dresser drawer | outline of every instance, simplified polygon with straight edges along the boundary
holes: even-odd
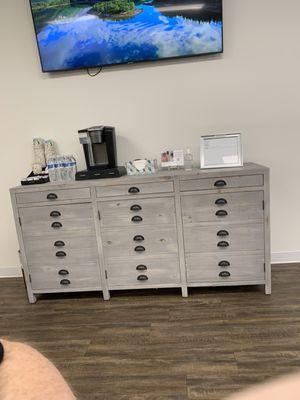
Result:
[[[188,253],[215,252],[223,253],[227,251],[241,251],[264,250],[264,224],[225,225],[201,226],[185,226],[184,231],[185,251]]]
[[[188,283],[218,283],[222,282],[226,283],[244,281],[264,281],[264,256],[263,252],[256,252],[237,254],[228,252],[223,254],[210,253],[202,254],[190,254],[186,255],[187,279]]]
[[[123,185],[105,186],[96,188],[96,193],[98,198],[104,197],[117,196],[122,196],[129,195],[136,196],[145,194],[168,193],[172,193],[174,190],[173,182],[166,181],[164,182],[142,183],[141,184],[137,183]]]
[[[19,213],[21,221],[21,226],[24,236],[35,236],[48,235],[52,237],[68,233],[71,233],[79,235],[91,235],[95,230],[95,226],[91,204],[87,203],[87,204],[73,204],[61,206],[55,205],[56,206],[36,207],[20,208]]]
[[[171,227],[143,227],[138,227],[104,230],[102,232],[102,237],[104,253],[105,258],[130,256],[136,259],[143,257],[152,256],[162,254],[178,254],[177,233],[176,227],[175,225]]]
[[[48,203],[54,203],[58,201],[86,199],[90,199],[91,195],[89,188],[78,188],[74,189],[55,189],[51,190],[51,189],[43,191],[32,192],[16,193],[16,199],[18,204],[37,203],[43,202]]]
[[[160,285],[166,285],[179,284],[180,280],[179,261],[177,257],[158,257],[160,258],[144,259],[140,259],[138,262],[132,259],[116,259],[107,263],[107,267],[108,283],[110,288],[122,286],[127,286],[131,287],[134,286],[141,287]]]
[[[57,248],[53,246],[36,248],[31,248],[25,244],[25,248],[27,261],[30,265],[34,265],[38,266],[46,264],[49,265],[66,266],[70,265],[79,264],[84,266],[85,263],[94,262],[98,262],[98,250],[96,246],[92,247],[82,248],[84,247],[72,248]]]
[[[83,266],[72,266],[72,268],[68,267],[54,266],[50,265],[38,267],[29,266],[33,291],[34,290],[67,290],[72,291],[78,289],[101,289],[100,272],[98,264],[94,263],[90,263]]]
[[[22,231],[25,237],[27,236],[38,237],[42,235],[60,239],[59,238],[60,236],[67,233],[74,236],[79,235],[79,236],[90,235],[94,233],[95,229],[93,220],[67,220],[65,221],[56,221],[52,222],[44,221],[34,222],[31,224],[22,225]]]
[[[244,222],[249,222],[262,221],[264,216],[263,205],[263,200],[264,196],[262,191],[256,191],[252,192],[246,192],[228,193],[220,195],[216,194],[211,195],[190,195],[181,197],[182,211],[182,216],[184,225],[195,223],[212,222],[217,223]]]
[[[141,199],[99,202],[98,205],[101,221],[101,226],[105,227],[124,226],[132,227],[133,226],[155,225],[166,224],[176,224],[175,211],[175,203],[174,198],[165,197],[165,198]]]
[[[230,176],[219,178],[201,178],[186,180],[182,180],[180,183],[180,190],[183,191],[210,190],[232,188],[245,187],[249,187],[262,186],[264,183],[264,179],[263,175],[246,175],[244,176]]]
[[[25,249],[27,253],[41,252],[50,250],[54,252],[55,251],[63,250],[64,251],[70,251],[84,249],[97,249],[96,235],[84,236],[73,236],[66,234],[61,234],[54,238],[52,236],[42,237],[24,237],[24,243]]]
[[[36,221],[60,221],[69,219],[74,220],[92,219],[93,217],[92,205],[89,203],[85,203],[83,204],[55,205],[48,206],[32,207],[20,208],[19,213],[21,218],[22,224],[26,225]]]

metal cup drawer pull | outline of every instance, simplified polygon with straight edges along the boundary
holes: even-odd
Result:
[[[65,246],[65,242],[58,240],[60,241],[56,241],[54,244],[55,247],[64,247]]]
[[[62,258],[67,256],[66,252],[62,251],[58,251],[57,253],[56,251],[56,257],[61,258]]]
[[[53,211],[50,213],[50,217],[56,218],[61,216],[61,213],[58,211]]]
[[[137,280],[141,281],[145,281],[149,279],[148,278],[146,275],[139,275],[137,278]]]
[[[215,201],[215,205],[226,205],[228,203],[226,199],[224,198],[219,198]]]
[[[67,279],[62,279],[60,282],[60,284],[65,286],[71,284],[71,281]]]
[[[144,236],[140,235],[135,235],[137,236],[134,236],[133,240],[136,242],[141,242],[145,240]]]
[[[225,210],[219,210],[214,214],[218,217],[226,217],[228,214],[229,213]]]
[[[229,267],[230,266],[230,262],[226,260],[223,260],[219,262],[218,266],[223,267]]]
[[[134,250],[136,252],[140,252],[138,253],[143,252],[146,250],[144,246],[136,246]]]
[[[229,232],[226,230],[220,230],[219,232],[218,230],[217,236],[222,237],[224,237],[229,236]]]
[[[51,225],[51,227],[55,229],[62,228],[63,224],[62,226],[62,223],[58,222],[53,222]]]
[[[58,198],[57,194],[53,193],[49,193],[47,196],[47,199],[50,200],[54,200],[58,199]]]
[[[141,271],[146,271],[147,269],[148,268],[144,265],[138,265],[136,268],[136,270]]]
[[[136,194],[140,192],[140,189],[137,187],[131,187],[128,189],[128,193],[132,194]]]
[[[223,278],[227,278],[231,276],[230,272],[228,271],[221,271],[219,274],[220,277]]]
[[[144,219],[140,216],[133,216],[131,220],[133,222],[142,222],[143,220]]]
[[[215,187],[223,187],[227,186],[227,185],[226,181],[222,180],[217,180],[214,184]]]
[[[64,276],[69,275],[69,271],[65,269],[61,269],[58,273],[59,275]]]
[[[141,211],[142,209],[143,208],[139,205],[135,204],[131,206],[130,209],[132,211]]]
[[[224,248],[229,247],[229,243],[226,241],[222,241],[218,243],[217,246],[221,248]]]

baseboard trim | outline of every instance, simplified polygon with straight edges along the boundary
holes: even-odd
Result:
[[[22,272],[20,267],[16,266],[12,266],[8,267],[0,267],[0,278],[7,278],[22,277]]]
[[[283,264],[296,263],[300,263],[300,251],[294,251],[292,252],[275,252],[271,254],[271,263],[274,264]],[[22,272],[20,267],[16,266],[12,266],[8,267],[0,267],[0,278],[7,278],[22,277]]]
[[[296,263],[300,263],[300,251],[295,251],[291,252],[278,252],[272,253],[271,258],[271,263],[274,264],[281,264]]]

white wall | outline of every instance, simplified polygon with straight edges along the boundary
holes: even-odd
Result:
[[[0,207],[0,267],[18,265],[17,252],[18,247],[11,210],[8,188],[15,185],[31,168],[31,137],[40,136],[56,140],[62,153],[76,153],[83,167],[81,150],[77,136],[77,129],[97,124],[109,124],[117,126],[119,159],[121,164],[127,159],[142,157],[157,157],[161,148],[190,146],[198,157],[199,134],[238,131],[244,132],[245,159],[271,166],[272,232],[272,252],[287,252],[300,250],[300,237],[299,233],[300,207],[299,151],[300,147],[300,73],[300,0],[224,0],[225,52],[223,56],[130,67],[108,69],[95,78],[88,77],[85,72],[54,75],[42,74],[39,63],[30,12],[27,0],[1,0],[0,27],[1,58],[0,65],[0,124],[1,134],[0,157],[1,184]]]

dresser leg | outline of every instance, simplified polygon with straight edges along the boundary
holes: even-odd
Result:
[[[107,301],[108,300],[110,300],[110,294],[109,290],[105,289],[103,291],[103,299]]]
[[[271,295],[271,282],[267,282],[265,285],[265,294],[267,295]]]
[[[28,299],[30,304],[35,304],[37,302],[37,298],[33,293],[28,291],[27,293],[28,295]]]
[[[182,287],[181,289],[182,293],[182,297],[188,297],[188,288],[186,287]]]

